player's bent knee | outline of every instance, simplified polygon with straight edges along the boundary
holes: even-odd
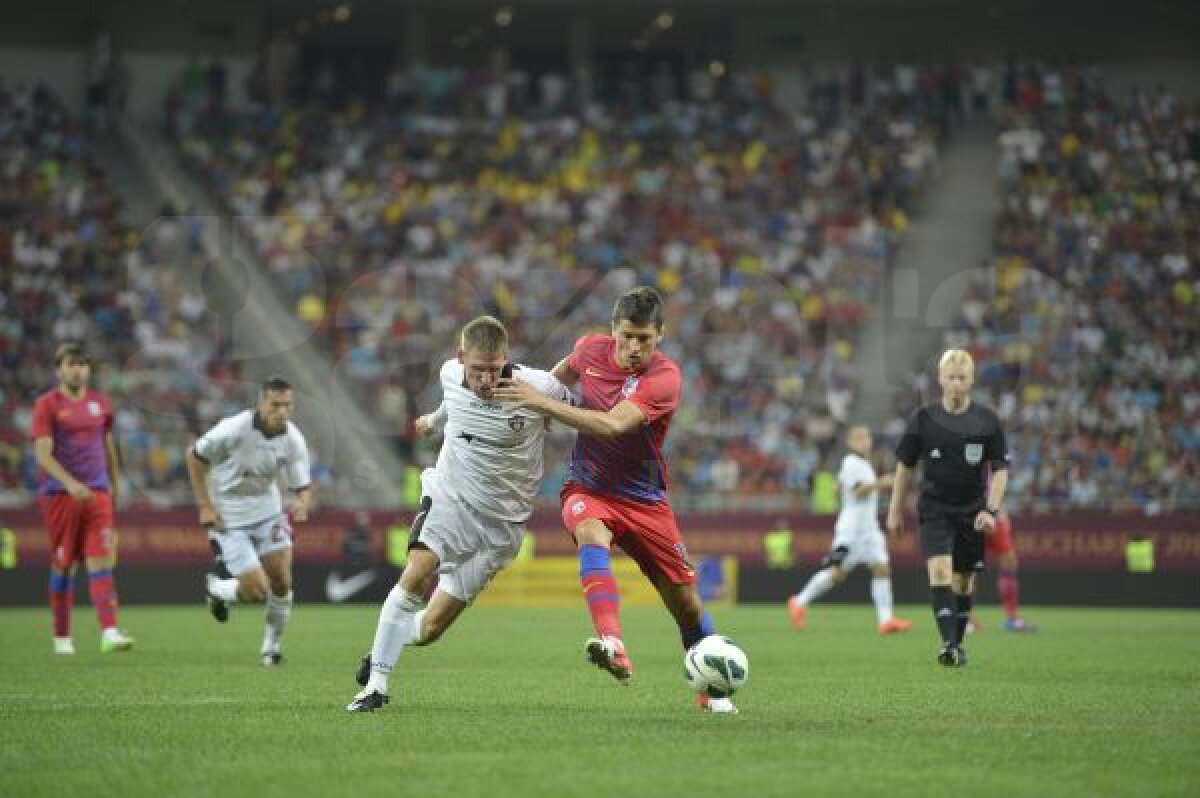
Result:
[[[589,545],[610,546],[613,538],[612,532],[601,522],[595,519],[588,519],[579,523],[575,528],[574,536],[578,546]]]

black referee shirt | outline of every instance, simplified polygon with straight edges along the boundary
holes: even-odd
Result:
[[[998,417],[992,409],[972,401],[965,412],[956,414],[947,412],[940,401],[920,407],[910,418],[896,449],[896,456],[899,462],[914,469],[919,460],[923,465],[920,487],[919,508],[933,509],[937,507],[966,510],[984,503],[989,472],[1008,468],[1009,458],[1004,432]]]

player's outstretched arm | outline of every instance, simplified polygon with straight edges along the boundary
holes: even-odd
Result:
[[[579,431],[602,438],[615,438],[637,428],[645,423],[646,418],[640,407],[628,400],[624,400],[608,411],[604,412],[575,407],[544,394],[528,383],[515,379],[501,379],[494,395],[497,400],[536,410]]]

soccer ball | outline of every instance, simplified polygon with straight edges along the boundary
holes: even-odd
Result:
[[[686,678],[693,691],[704,693],[713,698],[721,698],[730,696],[746,684],[749,669],[747,656],[731,639],[718,635],[710,635],[697,643],[686,652],[684,665]]]

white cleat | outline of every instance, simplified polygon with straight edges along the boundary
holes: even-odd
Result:
[[[132,650],[135,640],[130,636],[119,630],[114,627],[105,630],[101,639],[101,651],[104,653]]]
[[[738,714],[739,711],[729,697],[716,698],[710,697],[702,693],[697,695],[697,702],[703,710],[717,714]]]
[[[54,637],[53,640],[54,653],[61,655],[73,655],[76,653],[72,638],[68,637]]]

